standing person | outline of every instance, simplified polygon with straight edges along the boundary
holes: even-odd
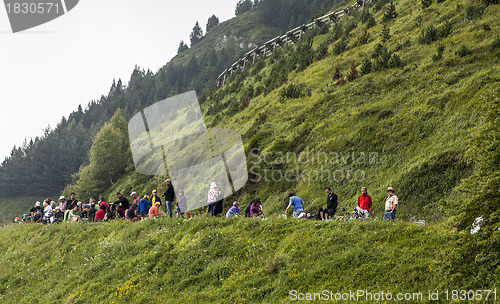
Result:
[[[388,196],[385,203],[385,211],[383,219],[386,220],[394,221],[398,205],[398,198],[395,194],[395,192],[393,188],[388,186],[387,190]]]
[[[226,214],[226,218],[237,217],[240,215],[239,203],[236,200],[234,203],[233,201],[233,206],[230,208]]]
[[[263,214],[261,202],[260,198],[255,198],[254,202],[251,207],[250,212],[250,217],[254,217],[261,218],[263,217]]]
[[[76,198],[76,194],[72,192],[70,195],[70,199],[67,200],[67,203],[66,210],[70,210],[74,208],[74,206],[76,206],[78,202]]]
[[[293,207],[293,216],[294,218],[298,218],[300,214],[300,213],[304,212],[304,203],[302,199],[301,199],[292,192],[291,191],[288,195],[289,200],[289,204],[286,209],[285,212],[286,215],[288,210],[292,205]]]
[[[218,193],[216,188],[217,186],[215,182],[211,182],[210,189],[208,192],[208,196],[207,201],[208,206],[207,215],[208,213],[212,215],[213,215],[213,210],[215,203],[217,200]]]
[[[145,196],[139,201],[138,207],[139,215],[142,218],[144,218],[148,216],[149,208],[150,210],[149,198],[147,195],[143,195]]]
[[[67,207],[67,203],[64,196],[60,196],[59,201],[60,201],[59,206],[60,209],[63,214],[66,211]]]
[[[362,186],[361,190],[362,194],[358,196],[357,203],[357,208],[359,215],[365,219],[367,219],[372,205],[372,200],[370,196],[368,195],[367,188]]]
[[[42,221],[44,221],[48,223],[50,223],[50,219],[52,215],[53,210],[51,206],[49,201],[47,200],[45,200],[43,206],[43,214]]]
[[[158,201],[160,207],[161,205],[161,200],[157,193],[157,190],[153,190],[152,193],[152,194],[149,200],[149,204],[152,208]]]
[[[222,191],[220,187],[216,187],[217,193],[217,197],[216,201],[213,205],[212,211],[213,211],[212,215],[215,216],[219,216],[223,211],[223,202],[224,196]]]
[[[245,209],[245,217],[251,217],[251,211],[250,213],[251,208],[255,201],[255,199],[252,199]]]
[[[184,190],[180,190],[179,192],[179,196],[177,200],[176,209],[176,217],[179,218],[179,217],[183,218],[185,213],[187,209],[187,199],[184,195]]]
[[[171,182],[171,179],[166,179],[165,182],[166,186],[167,184],[167,188],[166,190],[163,194],[162,196],[165,198],[166,206],[166,211],[169,217],[172,217],[172,203],[174,202],[175,198],[175,193],[174,188]]]
[[[130,195],[132,198],[132,204],[134,204],[134,203],[138,205],[138,204],[140,200],[140,199],[136,192],[134,190]]]
[[[327,205],[326,209],[320,209],[319,212],[321,220],[327,220],[329,217],[332,218],[336,212],[338,201],[337,195],[334,193],[330,187],[325,187],[325,191],[327,194]]]

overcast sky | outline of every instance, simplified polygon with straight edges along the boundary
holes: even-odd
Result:
[[[0,8],[0,98],[1,104],[0,125],[2,144],[0,148],[0,162],[9,155],[14,145],[19,146],[26,139],[34,138],[43,134],[43,129],[49,126],[53,129],[64,115],[66,117],[81,104],[84,110],[90,100],[98,99],[109,91],[113,78],[120,78],[127,84],[135,65],[155,72],[175,55],[180,41],[189,42],[189,36],[196,21],[200,22],[201,27],[205,30],[207,19],[214,13],[222,22],[233,17],[237,0],[202,1],[198,0],[168,1],[150,0],[81,0],[77,6],[59,18],[34,28],[13,34],[3,4]]]

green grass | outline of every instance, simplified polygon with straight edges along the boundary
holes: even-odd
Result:
[[[153,303],[289,303],[289,291],[318,292],[329,290],[336,292],[363,289],[373,292],[422,292],[425,296],[430,289],[450,287],[443,278],[443,262],[451,245],[467,236],[443,224],[420,227],[402,222],[391,223],[373,220],[364,222],[325,222],[272,218],[261,220],[237,218],[227,220],[198,218],[190,220],[173,220],[164,218],[133,223],[120,221],[92,224],[82,223],[45,226],[30,224],[11,225],[0,230],[0,253],[2,257],[0,276],[0,298],[6,303]],[[499,281],[485,282],[481,288],[494,288]],[[36,285],[36,293],[44,296],[34,296],[33,289]],[[467,286],[450,286],[456,288]]]

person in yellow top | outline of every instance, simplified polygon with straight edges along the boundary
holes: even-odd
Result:
[[[158,190],[154,190],[153,189],[152,194],[149,200],[149,204],[152,208],[158,201],[160,207],[162,205],[161,198],[158,196],[157,191]]]
[[[387,190],[388,196],[385,203],[385,211],[383,219],[386,220],[394,221],[395,219],[396,212],[398,207],[398,198],[395,194],[395,192],[393,188],[388,186]]]

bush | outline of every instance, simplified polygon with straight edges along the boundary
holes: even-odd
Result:
[[[372,70],[372,64],[370,59],[366,58],[365,58],[362,65],[361,70],[362,75],[364,75],[369,74]]]
[[[385,25],[384,23],[383,28],[381,34],[380,33],[382,42],[387,42],[390,38],[390,30],[386,23]]]
[[[500,48],[500,35],[498,35],[496,39],[493,42],[491,46],[492,51],[494,51],[496,49]]]
[[[344,35],[335,45],[333,48],[333,53],[334,55],[338,55],[340,54],[346,49],[347,45],[347,40]]]
[[[442,58],[443,52],[444,54],[445,46],[441,43],[440,43],[437,48],[437,53],[432,56],[433,61],[436,61],[434,62],[441,60]]]
[[[452,33],[453,29],[453,25],[451,22],[447,21],[439,28],[439,37],[444,38],[448,36]]]
[[[426,9],[427,8],[431,5],[433,1],[431,0],[421,0],[421,3],[422,9]]]
[[[391,1],[388,6],[387,5],[386,11],[383,17],[383,21],[386,22],[396,18],[397,16],[396,8],[394,2]]]
[[[476,5],[470,4],[465,8],[464,20],[472,20],[479,19],[482,15],[484,13],[485,7],[481,5]]]
[[[500,2],[500,0],[482,0],[482,3],[486,6],[490,5],[491,4],[499,4]]]
[[[357,45],[363,45],[367,43],[369,39],[369,35],[366,29],[359,37],[357,43]]]
[[[424,28],[421,32],[421,34],[419,37],[419,43],[424,44],[430,44],[435,41],[438,40],[439,36],[439,33],[437,29],[432,25],[430,25],[430,26],[425,29]]]
[[[471,54],[473,52],[465,45],[463,43],[455,53],[457,55],[461,57],[464,57]]]
[[[242,99],[241,104],[241,108],[242,110],[246,109],[249,105],[250,101],[250,97],[248,96],[246,96]]]
[[[366,25],[366,28],[369,28],[374,26],[375,24],[376,26],[376,22],[372,13],[367,9],[366,9],[362,12],[361,17],[361,19],[362,23]]]
[[[299,84],[297,85],[293,82],[286,86],[281,90],[280,94],[280,98],[281,100],[299,98],[308,95],[308,92],[306,92],[304,84]]]
[[[388,64],[390,68],[399,67],[401,67],[402,66],[402,62],[399,56],[395,53],[390,57]]]
[[[352,62],[351,67],[350,74],[349,72],[348,79],[350,81],[352,81],[359,77],[358,72],[356,66],[354,62]]]

